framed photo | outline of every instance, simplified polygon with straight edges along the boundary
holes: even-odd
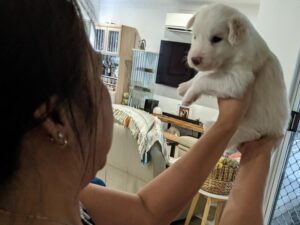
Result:
[[[190,107],[179,105],[179,116],[184,118],[188,118],[190,113]]]

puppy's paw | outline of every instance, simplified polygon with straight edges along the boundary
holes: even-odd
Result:
[[[183,98],[182,103],[183,106],[188,106],[190,105],[198,99],[201,95],[201,94],[196,92],[192,89],[190,87],[186,93]]]
[[[184,106],[189,106],[198,99],[196,98],[184,98],[181,104]]]
[[[183,96],[184,96],[189,88],[189,84],[186,82],[179,84],[178,89],[177,87],[177,91],[178,95]]]

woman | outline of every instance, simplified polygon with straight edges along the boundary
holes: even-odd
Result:
[[[96,224],[106,225],[133,224],[169,224],[181,209],[188,203],[204,181],[224,150],[229,140],[235,132],[250,94],[250,90],[243,100],[219,100],[220,115],[216,123],[195,145],[184,157],[134,195],[118,192],[88,184],[98,170],[103,168],[111,144],[113,120],[110,98],[107,90],[98,77],[101,60],[92,49],[86,36],[77,3],[69,0],[1,0],[0,5],[0,28],[1,32],[0,59],[2,71],[1,82],[1,125],[3,130],[1,139],[3,146],[1,151],[0,166],[0,224],[31,225],[74,225],[94,223],[83,218],[79,211],[79,198]],[[221,224],[262,224],[261,203],[274,139],[264,139],[242,146],[243,156],[238,177],[223,215]]]

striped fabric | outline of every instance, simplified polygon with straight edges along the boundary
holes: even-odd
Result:
[[[137,141],[138,146],[138,150],[140,154],[142,163],[146,164],[150,162],[150,157],[149,151],[155,143],[159,143],[161,146],[162,152],[166,160],[168,159],[167,153],[164,147],[164,139],[160,120],[152,115],[144,111],[131,107],[122,105],[114,104],[113,107],[113,111],[115,122],[119,123],[124,125],[127,118],[130,117],[130,121],[128,127],[128,128],[133,136]]]

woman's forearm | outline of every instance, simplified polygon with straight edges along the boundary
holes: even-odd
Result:
[[[220,225],[263,225],[262,207],[263,203],[264,193],[265,186],[270,164],[271,153],[266,151],[258,156],[253,160],[242,159],[239,171],[232,190],[228,201],[224,210],[223,215],[221,219]]]
[[[221,156],[229,141],[236,129],[223,123],[217,123],[192,147],[192,149],[173,165],[141,190],[138,194],[145,206],[158,221],[165,221],[161,224],[166,224],[172,220],[196,193],[215,165],[217,161]]]

